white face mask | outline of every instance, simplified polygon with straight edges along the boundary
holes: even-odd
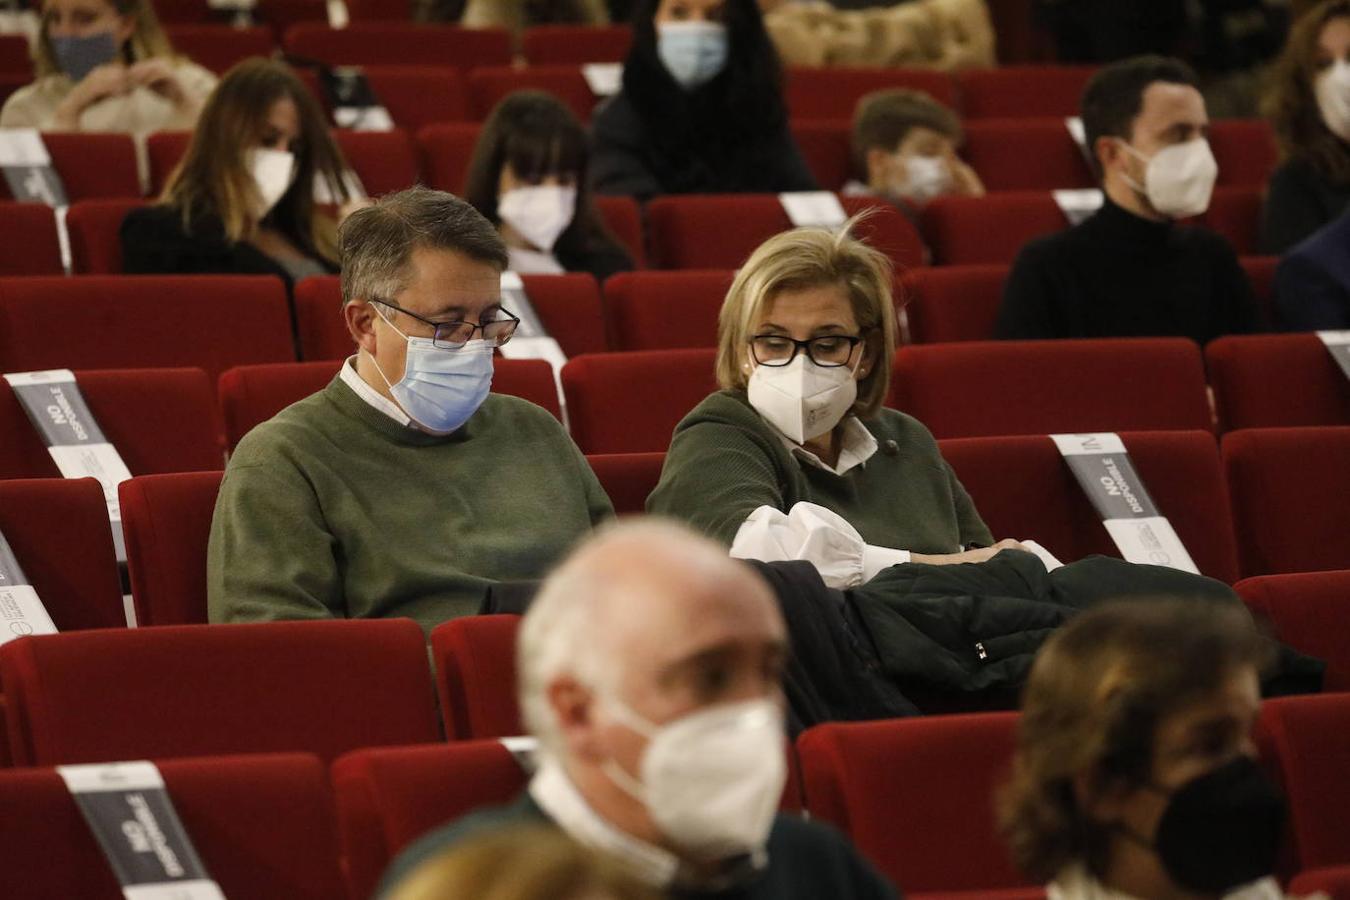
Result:
[[[640,781],[611,760],[605,762],[604,771],[618,787],[643,804],[658,829],[674,844],[696,859],[712,861],[753,853],[764,847],[776,816],[786,778],[784,715],[780,706],[769,698],[706,708],[659,726],[652,724],[615,698],[605,703],[617,720],[649,740],[640,762]]]
[[[897,157],[898,168],[902,173],[902,180],[897,179],[888,187],[894,195],[922,204],[949,191],[952,184],[952,176],[944,158],[932,156]]]
[[[376,363],[376,369],[396,400],[408,416],[428,431],[442,434],[452,432],[462,426],[484,402],[491,389],[495,343],[487,340],[469,340],[458,351],[436,347],[432,339],[407,336],[397,329],[376,307],[376,313],[407,342],[404,376],[396,383],[390,383]]]
[[[261,206],[255,210],[256,218],[260,220],[267,216],[284,195],[294,181],[296,174],[296,160],[293,153],[269,148],[254,148],[247,153],[246,162],[253,177]]]
[[[551,252],[559,237],[571,223],[575,215],[577,194],[576,186],[539,185],[515,188],[501,195],[498,202],[498,212],[502,221],[510,225],[537,249],[546,252]]]
[[[1350,62],[1338,59],[1332,66],[1317,76],[1314,85],[1314,91],[1321,115],[1328,129],[1343,141],[1350,142]]]
[[[657,25],[657,50],[660,60],[676,82],[686,90],[693,90],[714,78],[725,68],[729,51],[729,42],[726,26],[715,22],[696,21],[692,22],[668,22]]]
[[[1166,217],[1177,219],[1198,215],[1208,208],[1219,168],[1206,139],[1198,138],[1190,141],[1165,147],[1148,158],[1126,142],[1121,141],[1122,146],[1137,157],[1147,161],[1144,186],[1126,176],[1126,183],[1146,196],[1155,210]]]
[[[757,365],[751,374],[748,385],[748,399],[753,408],[775,428],[791,440],[800,444],[824,434],[837,425],[857,399],[857,383],[854,376],[858,363],[853,366],[821,367],[810,361],[806,353],[801,351],[787,366]]]

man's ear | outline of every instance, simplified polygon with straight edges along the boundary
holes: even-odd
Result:
[[[356,345],[374,357],[377,343],[374,325],[376,314],[371,304],[363,300],[357,299],[344,304],[342,312],[348,330]]]
[[[1097,137],[1094,146],[1094,156],[1098,163],[1104,183],[1109,174],[1117,165],[1119,158],[1127,152],[1122,147],[1122,139],[1115,136],[1104,136]]]
[[[572,677],[565,675],[555,679],[546,687],[546,696],[555,718],[561,740],[571,755],[580,760],[597,763],[602,762],[607,756],[602,746],[594,716],[596,701],[595,692]]]

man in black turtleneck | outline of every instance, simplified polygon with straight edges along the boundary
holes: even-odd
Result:
[[[1207,208],[1217,169],[1205,138],[1209,120],[1192,71],[1182,62],[1161,57],[1139,57],[1103,68],[1088,84],[1082,99],[1084,129],[1105,193],[1103,208],[1086,221],[1066,231],[1028,243],[1019,254],[1007,281],[995,333],[1005,339],[1131,336],[1186,336],[1202,344],[1221,335],[1257,331],[1258,317],[1252,291],[1230,245],[1219,235],[1202,227],[1177,225],[1175,220],[1197,215]]]

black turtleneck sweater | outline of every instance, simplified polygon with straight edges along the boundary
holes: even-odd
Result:
[[[1020,252],[1008,277],[995,332],[1002,339],[1180,336],[1192,338],[1202,345],[1217,336],[1257,331],[1259,318],[1252,290],[1229,243],[1220,235],[1201,227],[1151,221],[1128,212],[1107,198],[1101,210],[1074,228],[1029,242]]]

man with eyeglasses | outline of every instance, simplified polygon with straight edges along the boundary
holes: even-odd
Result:
[[[227,466],[212,525],[208,563],[209,614],[212,622],[332,618],[411,617],[428,632],[442,621],[476,612],[488,586],[499,581],[537,579],[597,522],[612,515],[612,506],[583,457],[553,415],[521,399],[490,393],[494,351],[512,337],[519,320],[501,305],[500,279],[508,256],[495,228],[468,204],[446,193],[417,188],[390,195],[347,218],[339,232],[344,319],[358,349],[326,389],[291,406],[244,437]]]

